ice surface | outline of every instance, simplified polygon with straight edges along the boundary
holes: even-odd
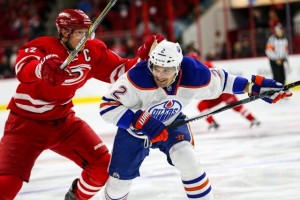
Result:
[[[300,92],[295,91],[293,97],[288,100],[284,100],[274,105],[270,105],[260,100],[245,105],[262,123],[260,127],[254,128],[249,128],[249,122],[231,109],[218,114],[214,115],[221,127],[216,131],[208,131],[206,122],[202,119],[191,123],[195,138],[196,144],[195,148],[203,167],[211,181],[214,194],[216,200],[300,200],[300,194]],[[62,200],[64,196],[74,179],[79,175],[81,170],[76,165],[64,158],[57,155],[50,151],[45,151],[38,159],[32,173],[30,183],[25,183],[16,200]],[[180,200],[187,199],[181,184],[180,175],[174,167],[168,165],[164,155],[157,150],[151,150],[150,155],[146,159],[141,168],[141,177],[134,180],[132,190],[128,200]],[[75,105],[76,114],[86,120],[99,134],[111,150],[115,130],[115,126],[105,124],[98,114],[98,104],[90,104],[86,105]],[[194,100],[184,112],[191,117],[198,114]],[[3,110],[0,114],[0,127],[2,131],[8,112]],[[102,190],[93,199],[101,199]]]

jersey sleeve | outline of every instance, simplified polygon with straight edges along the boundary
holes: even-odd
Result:
[[[139,97],[138,92],[130,82],[125,74],[119,78],[115,84],[113,84],[111,88],[107,94],[103,96],[102,101],[100,105],[100,114],[107,123],[111,123],[119,127],[127,129],[131,123],[134,113],[138,108],[135,106],[141,104]]]
[[[137,57],[132,59],[124,58],[123,58],[119,56],[111,50],[107,48],[105,44],[101,41],[95,40],[95,44],[93,48],[96,48],[97,50],[93,49],[100,55],[98,55],[98,59],[96,62],[96,66],[93,70],[93,78],[109,83],[113,83],[121,76],[127,71],[136,65],[139,60],[139,58]]]
[[[224,70],[220,68],[210,68],[210,73],[211,78],[209,83],[206,87],[207,100],[208,99],[214,99],[218,97],[223,93],[236,94],[243,94],[247,83],[249,81],[245,78],[229,74]],[[203,98],[203,94],[201,94],[202,99]]]
[[[36,74],[36,67],[39,62],[40,58],[44,56],[42,52],[39,48],[32,46],[25,46],[21,48],[20,48],[18,52],[18,55],[16,59],[15,72],[17,77],[20,82],[27,83],[38,81],[40,80]]]

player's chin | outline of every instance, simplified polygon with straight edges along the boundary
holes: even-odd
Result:
[[[155,81],[158,87],[166,87],[168,82],[166,79],[157,79],[156,77]]]
[[[161,82],[157,82],[157,86],[163,88],[163,87],[167,87],[168,85],[168,83],[166,81],[162,83]]]

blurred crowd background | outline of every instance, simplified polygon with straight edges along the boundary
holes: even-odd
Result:
[[[148,35],[154,33],[161,33],[170,40],[179,42],[186,52],[197,51],[201,54],[201,58],[207,60],[218,60],[257,57],[265,56],[264,50],[267,39],[278,22],[282,24],[289,42],[289,54],[295,54],[300,53],[300,0],[199,0],[119,0],[103,21],[96,31],[96,37],[104,41],[108,47],[123,57],[134,57],[137,49]],[[66,1],[52,0],[0,0],[0,79],[15,77],[14,66],[17,51],[19,47],[28,41],[44,35],[57,35],[55,24],[55,19],[59,12],[66,8],[79,8],[88,14],[93,21],[107,4],[108,0],[70,0]]]

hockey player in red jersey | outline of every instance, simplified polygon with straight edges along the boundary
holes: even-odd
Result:
[[[23,181],[29,182],[31,171],[36,160],[43,151],[49,149],[71,160],[83,169],[79,178],[75,179],[64,199],[88,199],[95,195],[107,181],[108,176],[107,169],[110,158],[109,150],[104,143],[85,121],[77,117],[72,109],[73,105],[72,100],[77,89],[83,86],[89,79],[94,78],[111,84],[121,75],[136,64],[138,57],[131,59],[122,58],[107,48],[103,42],[97,39],[89,39],[77,55],[64,70],[59,69],[61,65],[88,30],[92,23],[88,16],[82,10],[72,9],[66,9],[57,16],[56,23],[59,37],[49,36],[42,37],[32,40],[19,49],[15,67],[17,77],[20,82],[8,106],[10,112],[5,125],[4,134],[0,143],[0,200],[11,200],[15,198],[23,185]],[[145,48],[140,51],[149,51],[151,43],[145,45]]]
[[[231,104],[237,102],[238,100],[237,96],[234,94],[222,93],[218,98],[210,100],[203,100],[198,103],[197,107],[200,112],[204,112],[224,102],[226,105]],[[240,113],[243,117],[250,121],[250,127],[257,126],[261,125],[260,124],[260,123],[254,116],[245,106],[241,105],[234,107],[233,110]],[[204,119],[209,123],[209,125],[208,129],[218,129],[220,125],[218,124],[212,115],[211,115]],[[200,55],[196,52],[191,52],[187,53],[187,56],[193,57],[195,59],[200,60]],[[213,67],[213,64],[209,61],[200,61],[208,67],[211,68]]]

